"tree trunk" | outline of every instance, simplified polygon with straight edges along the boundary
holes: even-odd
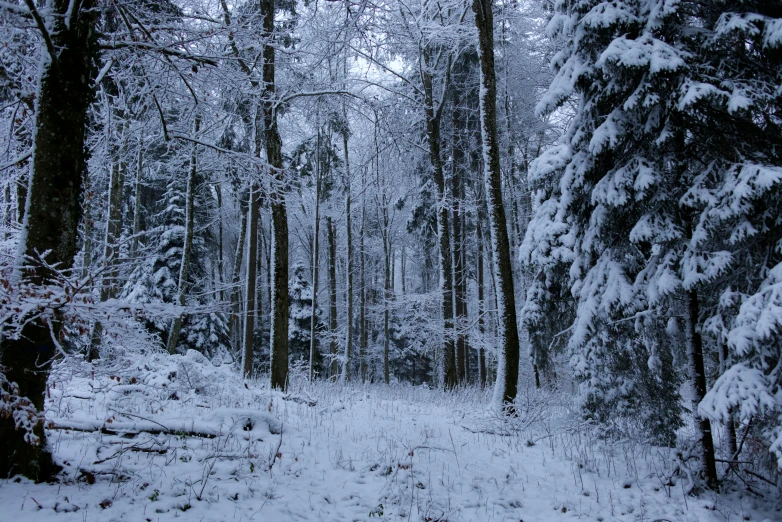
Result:
[[[695,290],[688,292],[686,296],[686,305],[687,309],[685,322],[688,359],[693,392],[693,400],[692,409],[695,423],[698,427],[701,439],[702,461],[708,487],[716,490],[718,483],[715,458],[715,453],[710,421],[708,417],[699,415],[698,406],[705,396],[707,391],[703,355],[703,346],[701,334],[697,329],[699,318],[699,299]]]
[[[277,124],[276,104],[274,100],[275,86],[275,44],[273,40],[275,7],[275,0],[261,0],[260,4],[263,23],[263,73],[264,91],[263,102],[265,143],[268,162],[278,183],[270,196],[273,234],[272,297],[271,328],[271,387],[283,390],[287,389],[288,369],[288,228],[286,203],[282,185],[283,177],[283,167],[282,144]]]
[[[444,333],[443,346],[444,368],[444,388],[451,389],[458,385],[456,359],[453,332],[453,279],[451,257],[451,245],[448,206],[446,202],[446,188],[441,155],[440,120],[440,110],[435,111],[431,72],[429,68],[429,58],[425,51],[424,56],[425,66],[422,73],[422,77],[425,96],[426,131],[429,144],[429,153],[438,199],[437,222],[437,230],[439,243],[440,287],[442,295],[442,308]]]
[[[337,358],[338,349],[337,336],[337,292],[336,269],[336,226],[330,215],[327,220],[329,255],[329,286],[330,308],[330,317],[329,328],[330,338],[329,351],[331,358],[329,371],[329,375],[332,382],[336,382],[339,370]]]
[[[16,184],[16,202],[17,206],[16,211],[16,215],[17,223],[22,224],[24,223],[25,211],[29,182],[29,176],[20,176],[20,180]]]
[[[478,355],[478,364],[479,382],[481,389],[485,388],[487,382],[486,363],[484,343],[485,324],[484,321],[485,305],[484,286],[484,264],[483,239],[482,224],[479,216],[477,227],[477,244],[478,248],[477,255],[477,276],[478,320],[478,328],[481,339],[481,343]]]
[[[119,242],[122,230],[122,201],[125,171],[125,166],[122,162],[122,155],[125,147],[121,147],[115,153],[112,164],[109,183],[108,200],[108,209],[104,247],[104,262],[100,293],[100,303],[117,296],[119,272],[118,267]],[[103,326],[100,321],[96,321],[93,327],[89,349],[87,355],[88,363],[96,360],[99,356],[99,349],[103,335]]]
[[[191,153],[189,174],[187,183],[186,200],[185,234],[179,278],[178,289],[178,306],[184,306],[186,302],[187,290],[195,224],[194,207],[194,201],[196,188],[197,160],[197,145],[193,143]],[[181,314],[174,319],[168,340],[168,354],[175,354],[183,318]],[[196,114],[194,124],[194,136],[200,129],[200,115]]]
[[[462,384],[466,384],[468,377],[468,365],[464,329],[466,325],[466,304],[463,284],[464,278],[462,223],[461,207],[464,153],[461,137],[464,127],[464,123],[458,91],[454,88],[453,101],[454,107],[452,113],[452,175],[451,179],[452,197],[452,227],[453,233],[452,252],[454,303],[456,338],[456,363],[458,380]]]
[[[246,207],[242,212],[240,221],[239,234],[231,279],[230,292],[231,313],[230,330],[230,337],[234,345],[234,350],[238,353],[240,349],[239,333],[241,326],[240,286],[241,269],[246,239],[247,217],[248,210]]]
[[[37,91],[34,145],[22,237],[19,246],[17,263],[26,265],[21,271],[35,286],[50,282],[54,274],[34,262],[28,264],[23,256],[36,257],[38,252],[49,252],[45,260],[63,270],[71,269],[76,251],[81,205],[82,176],[86,169],[84,144],[87,109],[93,98],[92,85],[96,72],[94,61],[96,47],[94,2],[86,0],[76,7],[66,0],[52,0],[47,7],[52,15],[48,24],[53,46],[59,53],[55,58],[43,50]],[[35,320],[25,325],[19,339],[3,338],[0,362],[9,381],[18,384],[20,395],[28,398],[37,411],[42,412],[50,361],[55,354],[53,340],[59,337],[60,323],[55,321],[50,327]],[[44,480],[56,471],[47,447],[42,422],[35,426],[36,444],[26,443],[24,430],[17,430],[12,417],[2,417],[0,421],[0,477],[7,478],[18,473],[36,480]],[[66,14],[70,9],[70,23],[66,25]]]
[[[263,200],[258,207],[259,214],[258,219],[258,263],[256,271],[255,284],[255,327],[259,329],[263,329],[263,321],[264,317],[263,308],[263,289],[264,285],[262,275],[264,266],[266,266],[266,274],[268,278],[269,268],[268,258],[265,254],[268,248],[266,236],[263,225],[263,214],[261,210],[263,207]],[[266,265],[263,264],[266,260]]]
[[[83,199],[82,211],[83,215],[82,223],[83,227],[83,252],[81,278],[84,279],[88,277],[91,263],[92,253],[92,233],[93,223],[91,217],[91,192],[89,172],[85,170],[83,177],[83,186],[86,193]],[[19,205],[23,208],[25,203],[17,201],[17,205]]]
[[[728,438],[728,454],[727,458],[731,460],[737,460],[738,456],[737,454],[738,450],[736,428],[733,414],[731,411],[725,425]],[[724,374],[730,366],[728,344],[724,340],[720,340],[719,347],[720,351],[719,356],[719,369],[720,375]]]
[[[10,229],[12,225],[11,210],[11,195],[10,184],[8,181],[3,188],[3,204],[4,202],[2,224],[5,228]]]
[[[217,210],[217,225],[218,229],[217,246],[217,282],[219,289],[217,296],[222,303],[225,298],[224,291],[223,270],[224,272],[223,237],[223,215],[222,192],[220,184],[215,184],[215,190]]]
[[[318,126],[317,135],[316,170],[315,212],[314,223],[312,262],[313,294],[312,301],[309,364],[309,378],[311,383],[314,379],[315,375],[315,357],[317,346],[316,332],[317,326],[317,297],[319,281],[319,238],[320,216],[320,194],[321,190],[320,155],[321,138],[320,135],[320,129]]]
[[[246,380],[252,377],[253,361],[253,338],[255,323],[257,277],[258,231],[260,208],[260,189],[256,186],[251,186],[249,200],[247,224],[247,255],[245,287],[245,316],[242,340],[242,361],[243,375]]]
[[[467,277],[465,240],[466,236],[466,221],[465,212],[460,212],[460,229],[461,229],[459,253],[460,262],[459,279],[457,288],[457,295],[460,296],[460,303],[457,307],[457,312],[461,318],[461,327],[460,334],[464,347],[465,384],[469,385],[471,381],[470,345],[467,332],[468,322],[467,289]],[[461,196],[464,199],[464,186],[462,183]]]
[[[403,243],[401,250],[400,269],[400,289],[403,296],[406,294],[406,261],[407,257],[406,252],[406,247]]]
[[[353,307],[353,261],[354,257],[352,240],[351,207],[351,186],[350,167],[348,149],[348,135],[345,131],[343,134],[343,142],[345,161],[346,185],[346,228],[347,248],[346,273],[347,285],[346,289],[347,311],[347,329],[345,359],[343,366],[343,380],[349,383],[351,375],[351,366],[353,351],[353,322],[354,318]]]
[[[384,380],[385,384],[390,384],[389,356],[390,342],[389,315],[389,301],[391,298],[391,252],[389,224],[388,209],[384,205],[384,228],[383,237],[384,259],[385,270],[384,271],[384,289],[383,300],[384,322]]]
[[[135,183],[134,188],[134,210],[133,233],[133,238],[131,248],[131,257],[133,257],[138,253],[139,237],[141,230],[141,182],[143,174],[143,141],[139,137],[138,146]]]
[[[367,298],[365,269],[366,259],[364,245],[366,209],[365,199],[366,189],[365,176],[362,170],[362,207],[359,240],[360,272],[359,276],[360,282],[359,327],[359,350],[360,376],[362,383],[366,382],[368,372],[367,359],[367,337],[366,308]]]
[[[515,299],[510,249],[502,193],[502,186],[496,118],[496,86],[493,43],[493,18],[491,0],[473,0],[473,8],[479,41],[481,65],[480,113],[484,160],[483,164],[492,245],[494,245],[493,260],[495,279],[495,292],[498,304],[498,337],[501,349],[498,365],[495,400],[501,403],[506,410],[512,410],[517,391],[519,356],[519,338],[516,320]]]

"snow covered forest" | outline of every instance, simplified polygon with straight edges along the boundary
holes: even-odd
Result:
[[[761,0],[0,0],[0,520],[399,520],[431,522],[523,520],[782,521],[782,1]]]

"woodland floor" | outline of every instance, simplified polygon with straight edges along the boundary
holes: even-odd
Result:
[[[58,462],[65,467],[59,484],[35,484],[21,479],[0,482],[0,520],[33,521],[191,520],[196,521],[361,521],[365,520],[458,521],[699,521],[782,520],[770,503],[743,493],[686,495],[687,477],[672,476],[672,451],[632,441],[607,442],[593,435],[594,431],[576,419],[567,395],[522,389],[521,417],[511,423],[490,412],[490,392],[469,389],[449,394],[423,387],[292,383],[289,395],[271,391],[261,382],[246,386],[228,366],[215,367],[193,352],[183,357],[153,356],[140,365],[129,359],[95,368],[73,363],[58,368],[52,376],[47,404],[48,436]]]

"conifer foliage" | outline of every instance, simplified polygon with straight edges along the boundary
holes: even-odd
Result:
[[[691,382],[695,421],[700,427],[703,466],[710,486],[717,485],[710,422],[779,412],[780,365],[779,342],[772,349],[780,315],[767,313],[779,303],[776,288],[780,260],[780,191],[782,179],[779,73],[780,26],[767,2],[628,1],[559,1],[547,31],[564,39],[566,45],[552,60],[558,73],[536,110],[550,115],[570,99],[578,104],[565,139],[534,162],[531,175],[536,186],[535,213],[521,250],[524,259],[550,287],[570,289],[576,310],[573,323],[564,325],[586,408],[594,412],[606,407],[621,414],[627,401],[639,403],[632,411],[659,412],[639,417],[666,440],[678,425],[679,404],[669,361],[682,355],[676,345],[684,347],[688,370],[679,377]],[[535,287],[528,294],[526,322],[545,325],[550,319],[535,312],[551,308],[555,295]],[[715,383],[706,381],[707,362],[715,358],[727,342],[723,374]],[[779,431],[771,429],[769,442],[780,451]],[[665,378],[665,387],[653,384]]]

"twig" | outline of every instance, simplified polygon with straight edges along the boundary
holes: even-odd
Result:
[[[761,475],[750,470],[745,469],[744,471],[749,474],[757,478],[762,480],[771,485],[776,487],[778,485],[774,482]]]
[[[457,464],[457,468],[460,468],[460,466],[458,458],[458,454],[456,450],[452,435],[450,429],[449,430],[449,437],[451,441],[453,449],[453,453],[454,453]]]
[[[281,447],[283,434],[282,426],[281,425],[280,433],[280,437],[278,443],[268,467],[268,470],[270,473],[277,459],[277,456],[280,455],[279,451]]]
[[[25,3],[34,19],[38,28],[41,33],[46,45],[47,50],[51,58],[53,64],[56,66],[58,57],[49,32],[41,16],[35,6],[34,2],[31,0],[25,0]]]

